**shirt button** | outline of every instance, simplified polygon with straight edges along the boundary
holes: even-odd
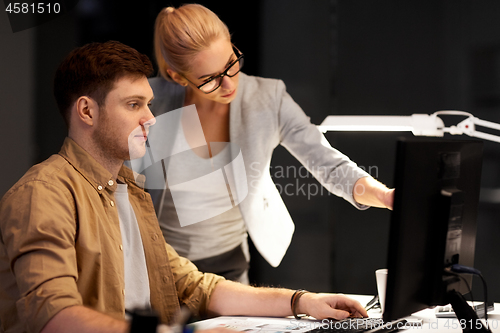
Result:
[[[125,289],[122,289],[122,295],[125,296]]]
[[[153,241],[156,241],[158,238],[158,234],[154,233],[156,234],[153,234],[151,238],[152,238]]]
[[[123,245],[120,244],[119,247],[120,250],[123,251]]]
[[[113,186],[114,183],[113,180],[109,180],[108,183],[109,186]]]
[[[114,207],[115,203],[114,205],[114,201],[110,201],[111,208],[112,207]]]
[[[96,188],[100,191],[101,191],[103,187],[100,185]]]

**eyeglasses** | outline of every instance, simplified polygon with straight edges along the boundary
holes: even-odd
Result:
[[[237,58],[237,59],[230,63],[226,69],[221,73],[208,79],[203,83],[201,85],[197,85],[192,82],[183,75],[185,79],[195,86],[200,90],[206,94],[211,93],[219,88],[222,84],[222,80],[224,76],[233,77],[240,72],[243,65],[243,60],[244,55],[233,45],[233,50]]]

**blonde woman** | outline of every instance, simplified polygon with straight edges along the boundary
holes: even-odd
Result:
[[[165,238],[180,254],[192,260],[201,271],[216,273],[247,284],[248,258],[247,232],[257,249],[272,266],[278,266],[290,243],[294,228],[292,220],[271,178],[269,168],[273,150],[280,144],[290,151],[304,166],[315,165],[310,171],[326,189],[350,202],[360,210],[373,206],[392,209],[393,191],[377,181],[358,167],[349,158],[332,148],[321,133],[289,95],[282,81],[245,75],[242,71],[244,54],[233,44],[227,27],[214,13],[201,5],[189,4],[177,8],[169,7],[162,10],[157,17],[155,29],[155,53],[160,76],[149,80],[155,96],[151,109],[156,116],[186,106],[195,105],[208,148],[208,154],[194,154],[184,162],[185,170],[196,172],[196,168],[205,163],[214,163],[222,153],[211,143],[228,142],[240,147],[247,175],[248,195],[243,201],[226,212],[198,223],[181,227],[172,198],[168,190],[153,196],[160,224]],[[203,205],[193,204],[189,207],[194,210],[202,206],[218,204],[218,197],[207,197]],[[191,139],[186,135],[185,141],[189,144]],[[189,201],[189,192],[185,196]]]

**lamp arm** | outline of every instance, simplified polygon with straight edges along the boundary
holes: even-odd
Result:
[[[469,114],[469,117],[465,119],[455,126],[448,127],[443,129],[444,131],[453,135],[458,135],[465,134],[472,137],[475,137],[500,143],[500,136],[486,133],[478,131],[476,131],[476,125],[500,131],[500,124],[495,123],[488,121],[482,120],[473,116]]]
[[[453,135],[460,135],[465,134],[472,137],[475,137],[500,143],[500,136],[476,131],[476,125],[489,128],[500,131],[500,124],[478,119],[468,112],[456,110],[442,110],[429,114],[413,114],[410,116],[347,116],[331,115],[326,117],[318,127],[322,132],[331,131],[411,131],[416,136],[427,136],[442,137],[445,133],[449,133]],[[445,127],[440,115],[466,116],[466,118],[456,125]]]

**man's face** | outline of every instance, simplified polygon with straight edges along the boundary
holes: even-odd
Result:
[[[142,157],[145,153],[145,142],[149,131],[149,127],[155,123],[155,119],[149,108],[150,103],[153,98],[153,93],[146,77],[142,77],[138,78],[129,76],[125,76],[115,82],[113,88],[106,97],[104,105],[99,108],[99,115],[96,128],[94,134],[94,139],[98,146],[104,158],[116,160],[127,160]]]

